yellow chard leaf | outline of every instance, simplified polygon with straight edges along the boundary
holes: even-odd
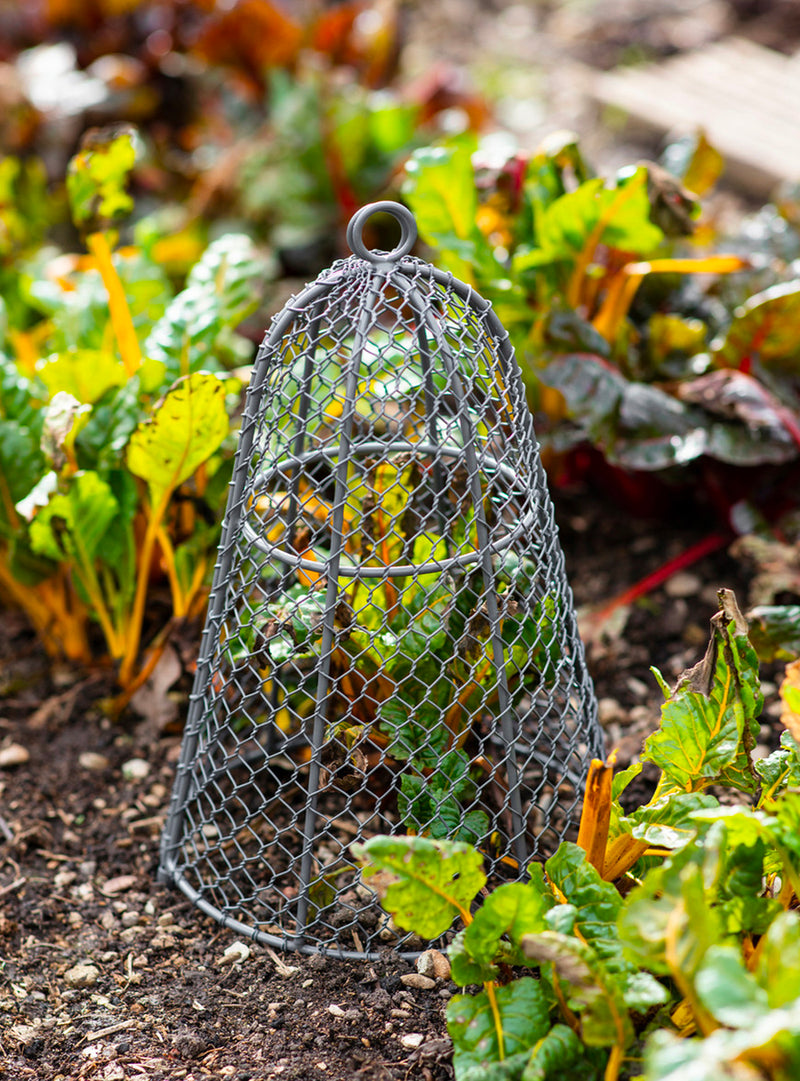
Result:
[[[786,666],[786,674],[780,689],[780,695],[784,705],[784,709],[780,717],[781,722],[789,731],[796,741],[800,741],[800,658]]]
[[[158,405],[152,417],[139,425],[131,438],[127,453],[127,464],[131,472],[147,482],[153,509],[161,506],[173,491],[216,451],[229,431],[229,420],[225,407],[225,388],[223,380],[214,374],[199,372],[178,380]]]

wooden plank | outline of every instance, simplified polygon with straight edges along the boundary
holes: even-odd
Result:
[[[768,196],[780,181],[800,180],[800,55],[790,57],[734,37],[648,67],[625,69],[597,76],[591,91],[597,103],[624,111],[630,127],[658,137],[702,129],[726,159],[726,178],[760,199]]]

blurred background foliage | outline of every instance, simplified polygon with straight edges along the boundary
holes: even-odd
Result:
[[[445,63],[409,77],[403,68],[406,5],[399,0],[280,3],[274,0],[9,0],[0,4],[0,331],[0,466],[17,471],[0,504],[0,591],[7,602],[26,606],[48,648],[85,660],[93,654],[86,627],[101,622],[107,650],[129,691],[156,662],[137,667],[139,637],[164,643],[164,629],[202,609],[235,437],[239,393],[266,320],[298,286],[347,251],[343,233],[355,208],[384,196],[405,199],[418,218],[423,253],[490,297],[514,342],[553,483],[587,483],[633,513],[668,514],[678,491],[732,532],[760,534],[769,543],[798,544],[800,473],[800,193],[788,186],[766,205],[720,215],[714,193],[725,164],[700,132],[667,146],[661,158],[595,170],[574,133],[555,131],[537,146],[520,146],[500,122],[491,99]],[[209,461],[170,485],[168,502],[156,509],[143,474],[130,470],[131,439],[156,421],[161,397],[193,387],[220,408],[213,386],[190,382],[202,371],[224,382],[228,431]],[[139,565],[103,578],[101,536],[80,561],[59,532],[43,540],[41,521],[69,522],[49,502],[87,495],[86,471],[96,473],[123,513]],[[170,588],[169,617],[150,608],[148,589]],[[393,231],[379,220],[371,223],[373,244],[393,246]],[[502,85],[498,72],[483,85]]]

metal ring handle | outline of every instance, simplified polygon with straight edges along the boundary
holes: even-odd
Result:
[[[417,228],[415,218],[407,208],[393,201],[386,200],[368,204],[355,213],[348,224],[346,236],[348,245],[353,253],[360,258],[376,263],[395,262],[409,254],[417,238]],[[401,229],[401,236],[399,244],[389,252],[368,249],[364,243],[362,233],[363,227],[367,219],[377,213],[386,213],[395,218]]]

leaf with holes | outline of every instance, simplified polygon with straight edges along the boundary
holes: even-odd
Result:
[[[391,837],[377,836],[362,844],[353,845],[354,856],[362,864],[364,880],[377,891],[383,905],[392,915],[397,925],[432,940],[448,929],[457,916],[468,917],[470,904],[486,881],[481,853],[468,845],[460,842],[437,841],[421,837]]]
[[[139,425],[131,438],[127,453],[127,464],[131,472],[147,482],[153,508],[161,506],[173,491],[216,451],[229,431],[229,420],[225,406],[225,386],[223,380],[210,373],[196,373],[178,381],[167,394],[150,418]]]

